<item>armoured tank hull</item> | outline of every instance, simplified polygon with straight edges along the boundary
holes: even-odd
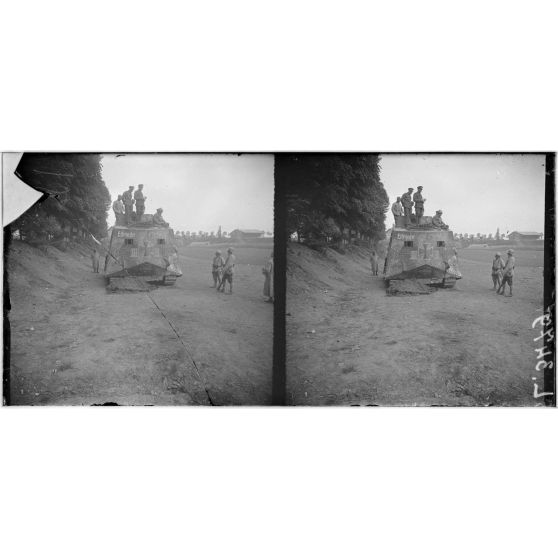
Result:
[[[461,276],[454,253],[455,247],[452,230],[421,227],[409,228],[394,225],[390,238],[383,273],[388,291],[394,294],[398,291],[404,292],[407,288],[410,294],[428,293],[438,288],[452,288]]]
[[[105,260],[104,273],[108,286],[114,289],[121,287],[125,290],[145,290],[142,286],[148,284],[173,285],[178,277],[182,275],[178,262],[178,253],[174,243],[174,234],[172,229],[165,227],[144,226],[138,225],[127,226],[114,226],[111,233],[108,252]],[[137,289],[132,287],[137,284]]]

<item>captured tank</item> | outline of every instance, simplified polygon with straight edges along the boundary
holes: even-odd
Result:
[[[414,215],[411,223],[406,225],[404,216],[395,218],[395,224],[391,231],[383,273],[383,277],[386,282],[388,294],[429,294],[439,288],[452,288],[461,277],[458,267],[458,260],[452,231],[446,225],[441,222],[441,210],[435,217],[422,216],[418,225]]]
[[[178,261],[178,251],[174,243],[174,231],[167,226],[155,225],[153,215],[143,214],[139,222],[134,222],[129,225],[115,225],[112,229],[110,236],[108,252],[105,261],[104,272],[108,288],[113,291],[118,290],[147,290],[150,285],[173,285],[178,277],[182,276]]]

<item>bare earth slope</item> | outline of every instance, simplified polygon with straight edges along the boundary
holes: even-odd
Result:
[[[272,305],[263,301],[261,268],[271,249],[268,245],[239,247],[236,252],[238,260],[235,293],[231,296],[216,293],[211,287],[210,263],[215,246],[180,247],[183,274],[174,287],[163,287],[144,293],[107,294],[103,276],[92,273],[88,253],[77,248],[64,252],[51,248],[46,252],[14,240],[9,256],[11,347],[11,404],[73,404],[86,405],[113,402],[120,404],[157,405],[208,404],[207,389],[214,404],[268,404],[271,396],[272,336]],[[178,333],[180,341],[170,325],[169,320]]]
[[[430,295],[387,297],[382,277],[371,277],[367,251],[358,248],[345,256],[329,250],[324,255],[296,243],[288,247],[287,306],[287,352],[288,404],[305,405],[526,405],[542,405],[542,400],[533,398],[533,380],[536,362],[533,339],[539,334],[531,329],[532,321],[542,313],[543,297],[542,252],[518,250],[513,298],[496,295],[492,290],[490,271],[492,252],[480,249],[460,251],[459,260],[463,278],[453,290],[442,290]]]

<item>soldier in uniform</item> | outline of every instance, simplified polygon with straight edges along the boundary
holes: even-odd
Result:
[[[391,209],[394,218],[396,218],[403,215],[403,207],[401,203],[401,197],[397,197],[397,201],[392,204]]]
[[[264,267],[262,268],[262,272],[265,277],[263,292],[264,297],[266,297],[266,302],[272,303],[274,299],[273,284],[274,263],[273,256],[273,252],[271,252],[270,256]]]
[[[95,273],[99,273],[99,267],[100,255],[96,247],[95,247],[91,256],[92,262],[93,272]]]
[[[371,266],[372,270],[372,275],[377,276],[378,274],[378,255],[376,251],[372,251],[372,253],[370,257]]]
[[[163,219],[162,215],[163,209],[159,207],[156,211],[156,213],[153,217],[153,223],[158,226],[168,227],[170,225]]]
[[[232,294],[233,284],[233,280],[234,270],[236,258],[233,253],[233,249],[228,247],[227,254],[228,254],[223,268],[223,275],[217,291],[225,292],[226,283],[229,282],[230,288],[229,294]]]
[[[125,211],[125,207],[122,201],[122,195],[118,195],[118,198],[113,203],[112,207],[115,214],[115,225],[119,226],[126,225],[124,215]]]
[[[507,250],[508,258],[505,265],[502,271],[503,275],[501,284],[497,291],[497,294],[505,295],[505,288],[506,282],[509,286],[509,291],[510,291],[508,296],[512,297],[512,289],[515,263],[514,250]]]
[[[503,261],[499,252],[497,252],[492,263],[492,271],[491,273],[494,286],[492,290],[497,290],[500,286],[502,278],[502,271],[505,265]]]
[[[133,205],[134,201],[132,191],[133,193],[134,186],[129,186],[129,188],[122,196],[123,204],[124,202],[125,212],[126,224],[129,225],[132,221],[132,217]]]
[[[221,251],[217,250],[213,259],[212,264],[212,275],[214,282],[212,288],[216,288],[218,284],[219,284],[221,280],[223,267],[224,265],[224,261],[221,254]]]
[[[459,270],[458,263],[458,253],[456,248],[453,248],[453,254],[449,259],[447,263],[448,263],[448,267],[447,271],[452,274],[458,277],[461,277],[461,274]]]
[[[413,188],[408,188],[408,192],[404,193],[401,197],[401,202],[403,206],[404,210],[405,218],[405,224],[407,228],[411,223],[411,219],[413,203],[411,196],[412,196]]]
[[[134,194],[134,198],[136,207],[136,217],[138,222],[140,222],[141,218],[145,211],[145,203],[146,197],[143,193],[143,184],[138,184],[138,188]]]
[[[415,207],[415,212],[417,221],[417,225],[420,225],[421,218],[424,214],[424,202],[426,201],[422,196],[422,191],[423,187],[418,185],[417,192],[414,194],[413,199]]]
[[[442,219],[442,210],[437,210],[435,215],[432,219],[432,225],[437,228],[444,229],[448,229],[448,225],[445,224]]]

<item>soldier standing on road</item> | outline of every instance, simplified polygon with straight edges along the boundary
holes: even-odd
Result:
[[[421,218],[424,214],[424,202],[426,201],[422,196],[422,192],[423,186],[418,186],[418,191],[414,194],[413,199],[415,207],[415,212],[417,221],[416,225],[420,225]]]
[[[122,195],[118,195],[118,199],[113,202],[113,210],[115,214],[115,225],[120,226],[125,225],[125,220],[124,215],[125,211],[125,207],[122,201]]]
[[[95,273],[99,273],[99,269],[100,255],[96,247],[95,247],[91,256],[92,262],[93,272]]]
[[[377,276],[378,274],[378,255],[376,251],[372,251],[372,253],[370,257],[371,266],[372,270],[372,275]]]
[[[397,201],[392,204],[391,209],[393,215],[396,221],[397,221],[397,217],[399,217],[403,215],[403,207],[401,203],[401,197],[397,197]]]
[[[401,197],[401,202],[403,206],[405,217],[405,226],[408,227],[411,223],[411,219],[413,203],[411,196],[412,196],[413,188],[408,188],[408,192],[404,193]]]
[[[123,204],[124,202],[126,224],[128,225],[132,222],[132,218],[133,204],[134,203],[133,196],[133,192],[134,186],[129,186],[129,188],[122,196]]]
[[[503,261],[499,252],[497,252],[492,263],[492,273],[491,273],[494,286],[492,290],[497,290],[500,286],[502,280],[502,276],[504,265],[505,265]]]
[[[512,297],[512,290],[514,271],[515,263],[514,250],[507,250],[508,258],[505,265],[503,269],[503,275],[501,284],[497,291],[497,294],[505,295],[505,288],[506,282],[509,286],[509,291],[510,291],[508,296]]]
[[[266,263],[266,265],[262,268],[262,272],[265,276],[265,280],[264,284],[263,293],[264,297],[266,297],[266,302],[273,302],[274,298],[273,287],[273,280],[274,266],[273,253],[272,251],[270,257]]]
[[[221,251],[217,250],[213,259],[212,264],[212,275],[214,282],[212,288],[216,288],[220,282],[222,277],[223,267],[225,262],[224,261],[221,254]]]
[[[223,275],[217,291],[225,292],[226,283],[229,282],[230,288],[229,294],[232,294],[233,286],[233,277],[236,258],[233,253],[233,249],[228,247],[227,254],[228,254],[223,268]]]
[[[141,218],[145,211],[145,203],[146,197],[143,193],[143,184],[138,184],[138,188],[134,194],[134,198],[136,207],[136,217],[138,222],[140,222]]]

